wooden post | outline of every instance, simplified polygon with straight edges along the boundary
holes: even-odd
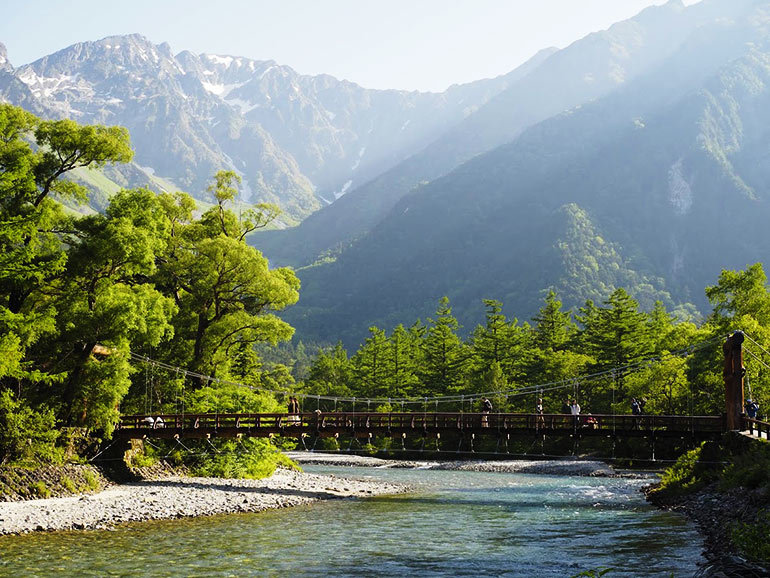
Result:
[[[736,331],[727,338],[723,346],[724,358],[724,367],[723,374],[725,386],[726,418],[726,425],[728,430],[742,430],[742,417],[744,405],[744,380],[745,370],[743,364],[743,357],[742,344],[744,340],[744,334],[740,331]]]

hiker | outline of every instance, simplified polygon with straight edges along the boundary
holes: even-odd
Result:
[[[545,427],[543,402],[542,398],[538,398],[535,410],[536,416],[536,429],[543,427]]]
[[[756,419],[758,414],[759,404],[751,399],[747,399],[745,405],[746,413],[748,418],[752,419]]]
[[[577,429],[579,424],[581,408],[576,399],[572,399],[570,406],[570,412],[572,416],[573,424],[573,429]]]
[[[484,397],[482,399],[482,414],[481,427],[489,427],[488,417],[491,412],[493,408],[491,401],[488,398]]]

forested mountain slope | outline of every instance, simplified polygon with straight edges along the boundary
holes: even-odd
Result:
[[[373,228],[402,197],[419,184],[442,176],[470,158],[514,139],[527,127],[574,107],[604,96],[655,70],[689,43],[697,43],[713,34],[720,37],[746,29],[746,14],[753,2],[749,0],[709,0],[686,8],[680,0],[674,0],[664,5],[651,7],[631,19],[615,24],[607,30],[593,33],[562,50],[541,54],[519,70],[520,74],[508,88],[419,152],[375,179],[353,190],[338,202],[315,213],[298,227],[283,231],[264,231],[254,242],[275,262],[300,266],[311,263],[324,252],[336,252]],[[712,72],[735,55],[722,44],[715,50],[706,42],[707,55],[692,53],[690,65],[699,69],[705,66]],[[748,41],[751,36],[739,40]]]
[[[645,306],[660,298],[670,305],[691,302],[703,306],[702,289],[725,268],[739,268],[766,257],[770,244],[768,195],[770,139],[770,53],[767,2],[750,9],[743,18],[701,32],[653,71],[614,94],[533,126],[513,142],[470,161],[449,174],[406,195],[373,231],[340,255],[337,261],[302,270],[302,302],[286,316],[303,335],[358,342],[372,323],[385,327],[430,315],[440,295],[449,295],[461,323],[480,318],[483,298],[497,298],[518,315],[529,316],[536,310],[544,289],[554,287],[569,307],[605,297],[613,287],[626,286]],[[713,58],[729,62],[710,75]]]

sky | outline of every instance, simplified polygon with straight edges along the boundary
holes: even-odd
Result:
[[[626,19],[652,4],[665,4],[665,0],[187,0],[133,0],[126,2],[95,0],[0,0],[0,40],[7,48],[9,61],[17,67],[78,42],[96,40],[110,35],[140,33],[155,43],[169,42],[175,54],[183,50],[248,57],[257,60],[274,60],[305,74],[329,74],[371,88],[444,91],[450,85],[506,74],[544,47],[562,48],[592,32],[606,28],[615,22]],[[688,6],[698,0],[683,0]]]

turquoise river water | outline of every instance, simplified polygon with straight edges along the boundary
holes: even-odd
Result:
[[[111,531],[64,532],[0,537],[0,576],[401,576],[573,576],[587,570],[613,568],[606,576],[692,576],[701,558],[702,542],[693,526],[680,515],[659,511],[647,504],[639,490],[642,480],[425,470],[309,467],[305,471],[387,479],[418,485],[411,494],[356,500],[337,500],[277,511],[125,525]]]

